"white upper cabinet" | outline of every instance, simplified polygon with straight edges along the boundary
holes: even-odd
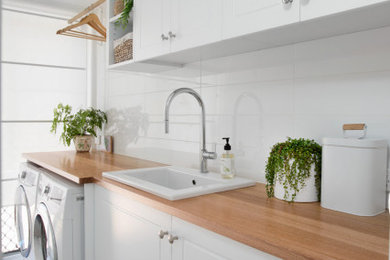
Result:
[[[299,21],[299,5],[298,0],[240,0],[224,0],[223,15],[223,38],[226,39],[243,35],[253,33],[272,28],[289,24],[294,23]]]
[[[171,0],[171,32],[175,35],[171,40],[171,51],[173,52],[183,50],[188,48],[200,46],[221,40],[222,5],[223,0]]]
[[[168,53],[170,50],[170,42],[168,37],[170,13],[169,12],[170,0],[161,0],[157,1],[153,0],[142,0],[140,1],[134,1],[134,59],[141,60],[162,55]]]
[[[329,15],[362,7],[383,2],[388,2],[388,0],[341,0],[343,1],[337,0],[301,0],[301,20],[303,21],[324,16]]]
[[[114,64],[116,69],[150,72],[157,72],[178,69],[185,65],[203,60],[214,59],[252,51],[337,35],[372,29],[390,25],[389,13],[390,9],[390,0],[243,0],[135,0],[134,21],[133,25],[134,39],[134,59],[128,67],[124,64]]]

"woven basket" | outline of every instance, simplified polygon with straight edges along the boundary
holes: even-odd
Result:
[[[122,13],[123,9],[124,9],[124,5],[123,0],[116,0],[114,3],[114,16],[118,15],[118,14]]]
[[[114,63],[117,63],[132,59],[133,57],[133,35],[132,33],[128,33],[121,38],[116,40],[115,39],[113,43],[114,49]]]

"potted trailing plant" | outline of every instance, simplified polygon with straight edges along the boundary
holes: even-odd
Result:
[[[133,8],[134,2],[133,0],[115,0],[118,1],[122,1],[123,3],[123,9],[121,14],[117,21],[116,20],[115,25],[121,25],[124,31],[124,29],[126,29],[132,8]]]
[[[64,105],[60,103],[54,110],[54,117],[51,129],[51,133],[56,133],[58,127],[61,122],[63,125],[63,131],[61,134],[60,139],[65,145],[70,146],[71,141],[73,140],[77,152],[86,152],[90,151],[94,137],[96,137],[96,128],[101,130],[104,123],[107,123],[107,118],[106,114],[102,111],[98,109],[90,108],[84,109],[80,109],[76,114],[71,114],[72,107],[68,105]]]
[[[289,138],[284,142],[275,144],[272,148],[266,167],[266,190],[268,197],[274,197],[291,202],[295,201],[300,202],[311,202],[320,200],[321,170],[321,158],[322,150],[320,145],[313,140],[303,139],[295,139]]]

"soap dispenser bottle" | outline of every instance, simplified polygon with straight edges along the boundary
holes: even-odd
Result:
[[[224,178],[230,179],[234,177],[235,173],[234,162],[234,154],[231,153],[231,146],[229,143],[229,137],[224,137],[226,138],[221,138],[226,141],[226,144],[224,146],[224,152],[221,156],[220,163],[220,168],[221,176]]]

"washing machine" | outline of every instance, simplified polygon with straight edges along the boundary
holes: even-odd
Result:
[[[41,174],[40,181],[38,186],[37,205],[35,216],[33,223],[33,240],[35,260],[84,260],[84,199],[83,186],[72,182],[52,173],[47,172]]]
[[[14,216],[15,220],[15,224],[18,242],[18,246],[22,257],[29,259],[34,259],[32,246],[33,248],[32,238],[33,240],[33,227],[32,223],[33,221],[36,208],[37,190],[41,172],[40,168],[30,163],[21,163],[18,176],[18,186],[15,193]]]

